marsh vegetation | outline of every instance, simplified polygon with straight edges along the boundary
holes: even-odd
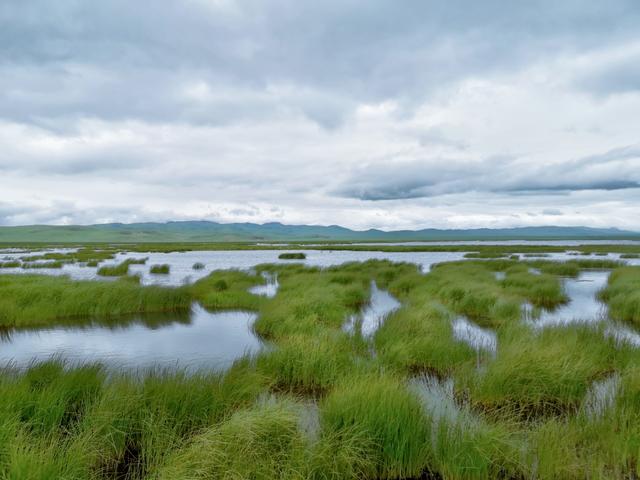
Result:
[[[125,314],[148,312],[188,313],[194,304],[209,309],[254,312],[252,331],[270,347],[240,356],[225,370],[154,369],[146,371],[111,370],[100,364],[72,365],[58,359],[0,372],[0,478],[189,479],[245,478],[258,479],[361,479],[424,478],[477,479],[635,478],[639,472],[640,404],[640,350],[606,333],[614,325],[608,318],[536,326],[542,314],[570,306],[573,298],[566,279],[578,280],[590,269],[613,270],[599,298],[609,306],[611,317],[633,329],[640,320],[640,270],[603,257],[559,262],[528,256],[519,261],[501,253],[436,265],[426,275],[414,264],[371,260],[318,269],[300,263],[261,265],[250,271],[218,270],[192,284],[179,287],[146,286],[126,274],[112,281],[83,281],[24,274],[0,275],[0,325],[9,332],[27,328],[93,324],[100,318],[118,319]],[[366,312],[377,289],[397,302],[373,328],[349,329],[344,325]],[[256,288],[277,281],[274,295],[260,295]],[[522,316],[525,304],[538,314],[527,320]]]
[[[286,260],[303,260],[307,257],[304,253],[300,252],[294,252],[292,253],[283,253],[278,256],[279,259]]]

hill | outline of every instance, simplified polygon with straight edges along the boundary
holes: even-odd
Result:
[[[358,242],[472,240],[579,239],[640,239],[640,233],[609,228],[568,227],[550,226],[497,229],[469,229],[447,230],[436,229],[385,231],[373,229],[358,231],[339,226],[289,225],[278,223],[255,224],[251,223],[231,223],[227,224],[205,221],[174,221],[163,223],[141,223],[125,224],[119,223],[88,225],[60,226],[43,225],[0,227],[0,243],[46,242],[56,243],[109,242],[123,243],[154,242],[262,242],[295,241],[341,242],[354,241]]]

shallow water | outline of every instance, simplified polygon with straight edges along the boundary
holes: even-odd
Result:
[[[563,280],[564,289],[569,299],[568,303],[553,310],[542,309],[538,311],[529,304],[524,304],[522,310],[525,321],[536,328],[558,325],[565,325],[573,323],[590,324],[596,325],[605,322],[604,335],[615,339],[618,344],[626,343],[632,346],[640,347],[640,333],[625,324],[614,321],[609,317],[607,305],[598,299],[598,292],[606,286],[610,271],[582,271],[577,278],[568,278]]]
[[[301,263],[311,266],[326,267],[339,265],[349,262],[361,262],[374,259],[416,264],[424,272],[428,272],[433,264],[464,259],[464,252],[398,252],[305,250],[306,259],[300,261],[282,260],[277,257],[283,252],[279,250],[239,250],[235,251],[201,251],[158,253],[129,252],[116,255],[115,259],[102,262],[100,266],[117,264],[127,259],[148,257],[145,265],[131,265],[129,269],[130,274],[140,275],[142,284],[154,284],[175,286],[193,282],[208,275],[213,271],[229,269],[249,270],[261,264],[270,263],[284,264]],[[108,278],[97,276],[97,267],[89,267],[78,264],[68,264],[59,269],[50,269],[26,270],[19,268],[0,269],[0,274],[16,273],[20,274],[33,273],[52,275],[69,275],[72,279],[87,280],[108,280]],[[170,264],[170,274],[149,274],[149,268],[155,264]],[[195,262],[204,264],[205,268],[198,270],[192,269]],[[21,252],[17,257],[25,255]]]
[[[351,316],[345,325],[345,330],[350,333],[354,333],[359,332],[363,337],[367,338],[371,337],[382,324],[389,314],[398,309],[402,305],[395,298],[386,291],[379,289],[376,283],[372,281],[371,286],[371,292],[370,301],[360,313]]]
[[[593,382],[586,394],[582,404],[582,411],[589,419],[596,419],[603,416],[609,409],[613,407],[620,387],[621,380],[619,374],[616,373],[604,379]]]
[[[609,275],[609,271],[582,271],[577,278],[568,278],[563,280],[565,292],[570,299],[568,303],[553,310],[542,309],[539,317],[534,320],[536,326],[540,327],[565,324],[577,322],[582,323],[594,323],[607,318],[607,307],[597,297],[598,292],[606,286]]]
[[[264,285],[257,285],[249,289],[249,292],[260,296],[264,296],[268,298],[273,298],[276,294],[279,288],[279,283],[276,275],[273,275],[268,272],[263,272],[262,275],[266,282]]]
[[[119,367],[129,369],[142,369],[154,367],[179,368],[194,370],[202,368],[223,370],[244,354],[258,351],[263,345],[251,328],[257,314],[241,311],[209,312],[195,303],[190,313],[182,315],[142,315],[82,325],[70,325],[56,328],[12,330],[4,331],[0,339],[0,365],[11,364],[19,368],[25,367],[34,361],[42,361],[56,357],[75,363],[100,362],[109,367]]]
[[[311,266],[326,267],[339,265],[349,262],[362,262],[373,259],[412,263],[418,266],[422,272],[428,272],[434,264],[462,260],[467,252],[390,252],[331,250],[301,250],[308,258],[300,261],[282,260],[278,258],[283,250],[231,250],[227,251],[198,251],[159,253],[143,252],[126,252],[117,254],[115,259],[102,262],[100,266],[117,264],[127,259],[149,258],[145,265],[130,265],[130,274],[140,275],[142,284],[154,284],[175,286],[193,282],[208,275],[215,270],[233,269],[250,270],[258,265],[268,263],[301,263]],[[79,280],[113,280],[97,275],[98,267],[90,267],[80,264],[67,264],[59,269],[47,269],[27,270],[19,268],[1,268],[0,273],[66,275]],[[589,257],[576,257],[567,252],[551,254],[546,260],[563,261]],[[151,274],[148,269],[155,264],[170,264],[170,274]],[[40,254],[50,252],[70,252],[78,249],[51,249],[36,252]],[[5,254],[8,258],[13,259],[25,256],[25,252]],[[619,254],[610,254],[605,257],[596,257],[603,259],[619,259]],[[625,263],[640,265],[640,259],[628,259]],[[195,263],[202,263],[205,267],[199,270],[192,269]],[[477,241],[469,245],[479,245]]]
[[[458,340],[466,343],[472,348],[478,352],[482,350],[495,354],[497,349],[497,338],[496,333],[491,330],[483,328],[477,325],[464,317],[459,317],[454,320],[452,325],[454,338]]]

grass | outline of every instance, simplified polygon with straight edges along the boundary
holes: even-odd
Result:
[[[481,378],[475,377],[470,393],[473,402],[481,409],[501,413],[507,416],[515,415],[519,418],[528,419],[551,415],[559,415],[576,412],[591,380],[601,378],[613,370],[617,352],[611,339],[605,339],[601,331],[588,326],[572,325],[573,326],[547,328],[538,334],[520,327],[502,335],[503,345],[494,361],[490,363]]]
[[[409,478],[421,475],[428,463],[430,430],[428,420],[417,397],[394,378],[383,376],[367,376],[346,382],[325,399],[321,406],[321,423],[324,431],[338,437],[351,435],[356,431],[369,441],[365,444],[369,467],[366,473],[366,478]]]
[[[520,319],[523,302],[550,309],[567,301],[561,280],[588,268],[616,267],[602,296],[616,318],[633,322],[640,270],[596,257],[562,263],[523,255],[521,262],[507,256],[438,264],[425,276],[415,265],[380,261],[353,263],[322,269],[295,263],[258,266],[254,271],[215,271],[191,285],[175,288],[141,285],[137,279],[125,276],[110,282],[83,281],[28,274],[0,276],[0,326],[10,329],[57,325],[80,325],[108,316],[115,325],[126,325],[126,314],[142,312],[174,312],[180,317],[195,301],[208,308],[252,310],[259,314],[253,329],[269,346],[252,357],[241,357],[227,372],[109,371],[98,365],[71,366],[55,361],[30,366],[26,370],[0,369],[0,478],[131,479],[203,479],[226,478],[276,479],[421,478],[473,479],[636,478],[640,461],[640,351],[606,336],[605,325],[573,325],[532,329]],[[369,303],[371,281],[397,298],[402,304],[369,339],[343,330],[346,320]],[[455,337],[451,322],[460,314],[495,332],[498,341],[497,353],[479,353]],[[590,386],[613,375],[620,376],[620,391],[609,408],[595,419],[584,413]],[[263,273],[278,277],[279,289],[274,298],[255,295],[248,290],[267,281]]]
[[[166,264],[159,264],[157,265],[152,265],[150,268],[150,273],[153,274],[169,274],[170,272],[170,265]]]
[[[600,294],[600,298],[608,304],[612,316],[617,319],[629,322],[636,325],[640,325],[640,267],[624,267],[616,270],[610,275],[607,286]]]
[[[193,270],[201,270],[205,268],[205,266],[204,264],[200,262],[197,262],[192,265]]]
[[[22,269],[60,269],[64,266],[64,262],[58,261],[43,261],[45,262],[22,263],[21,266]]]
[[[97,271],[98,276],[105,276],[109,277],[122,276],[127,275],[129,271],[129,267],[130,263],[126,261],[116,265],[107,265],[100,267]]]
[[[21,266],[21,262],[19,261],[2,261],[4,262],[0,262],[0,268],[18,268]]]
[[[306,259],[306,255],[307,254],[299,252],[301,253],[283,253],[278,256],[279,259],[288,260],[302,260]]]
[[[45,326],[60,320],[71,318],[89,318],[101,316],[115,316],[132,313],[149,312],[171,312],[188,310],[192,300],[187,289],[181,288],[166,288],[154,286],[142,286],[135,282],[124,279],[112,282],[73,281],[65,277],[61,278],[36,275],[1,275],[0,280],[0,326],[6,327],[19,326]]]

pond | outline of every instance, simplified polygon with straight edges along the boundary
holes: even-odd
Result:
[[[0,339],[0,365],[11,365],[22,369],[35,361],[43,361],[56,357],[72,363],[100,362],[109,367],[130,369],[163,368],[183,368],[188,370],[207,369],[222,370],[227,368],[238,358],[246,353],[255,353],[263,347],[263,342],[252,332],[252,325],[256,318],[256,313],[238,311],[210,312],[195,303],[190,312],[183,315],[149,314],[49,328],[4,330]]]
[[[569,299],[567,303],[554,309],[543,309],[536,313],[529,304],[524,307],[524,316],[526,321],[535,328],[542,328],[555,325],[564,325],[572,323],[597,324],[604,322],[605,326],[604,334],[614,338],[620,343],[626,343],[640,347],[640,333],[625,324],[610,319],[607,306],[598,299],[598,292],[606,286],[610,272],[601,270],[582,271],[577,278],[563,278],[564,289]]]
[[[366,306],[357,314],[351,315],[344,326],[344,330],[350,333],[355,334],[359,333],[363,338],[370,338],[382,324],[389,315],[401,306],[400,302],[386,291],[379,289],[376,283],[372,281],[370,299]]]

